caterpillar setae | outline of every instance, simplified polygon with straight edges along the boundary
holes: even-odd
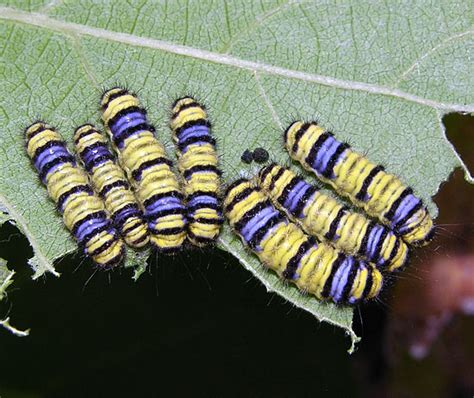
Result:
[[[352,255],[359,256],[372,263],[381,269],[392,271],[404,265],[408,257],[408,246],[390,230],[386,227],[369,220],[365,216],[351,211],[336,200],[324,194],[289,169],[274,163],[262,168],[258,176],[258,184],[269,196],[276,207],[284,212],[291,220],[296,222],[309,234],[333,243],[335,247]]]
[[[107,269],[115,266],[122,261],[124,254],[124,247],[123,243],[108,217],[101,199],[94,195],[92,188],[89,184],[87,175],[82,169],[76,166],[75,158],[68,150],[62,138],[55,129],[42,122],[36,122],[26,129],[26,149],[42,181],[46,185],[49,195],[53,199],[63,216],[64,223],[84,249],[85,254],[89,256],[100,268]]]
[[[386,173],[382,166],[373,164],[363,156],[353,151],[348,144],[338,141],[333,135],[315,123],[306,123],[298,121],[291,124],[284,133],[284,140],[291,157],[301,163],[304,168],[315,173],[318,178],[334,187],[338,193],[346,196],[356,205],[363,208],[369,215],[377,218],[397,233],[408,243],[421,246],[427,244],[433,236],[433,222],[427,210],[420,199],[415,196],[412,189],[404,185],[396,176]]]
[[[125,89],[114,88],[104,93],[101,101],[103,122],[119,157],[119,161],[134,189],[137,198],[143,209],[148,228],[151,234],[150,242],[162,252],[174,252],[182,247],[186,236],[186,227],[185,208],[182,202],[183,198],[178,181],[171,168],[172,163],[166,156],[165,149],[157,140],[154,134],[155,128],[147,122],[146,111],[141,105],[137,97]]]
[[[343,254],[326,243],[317,243],[315,239],[307,235],[295,224],[287,220],[272,204],[268,198],[260,188],[256,187],[247,179],[240,179],[229,185],[224,202],[224,209],[230,224],[246,246],[250,248],[257,255],[264,265],[273,270],[281,277],[294,283],[301,291],[313,294],[320,299],[331,299],[337,303],[354,304],[377,296],[383,283],[382,274],[373,266],[364,262]]]
[[[188,238],[193,245],[202,246],[213,242],[217,239],[223,219],[219,196],[221,172],[218,168],[218,158],[215,146],[215,141],[210,132],[211,127],[204,107],[189,96],[176,100],[173,105],[170,126],[173,132],[173,139],[177,148],[178,168],[184,179],[184,192],[187,203]]]
[[[113,223],[121,234],[128,245],[134,248],[143,248],[149,240],[147,227],[142,218],[142,213],[130,188],[125,175],[123,171],[115,161],[115,157],[108,148],[108,142],[105,136],[92,125],[86,124],[76,129],[74,139],[76,151],[91,179],[94,190],[104,200],[106,208],[110,214]]]

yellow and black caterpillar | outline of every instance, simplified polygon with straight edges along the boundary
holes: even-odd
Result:
[[[82,169],[76,166],[75,158],[68,150],[61,136],[51,127],[42,122],[36,122],[27,128],[25,133],[27,152],[39,174],[40,178],[47,188],[50,196],[54,201],[62,214],[65,225],[70,230],[85,252],[98,266],[104,269],[114,267],[122,261],[124,254],[124,247],[123,243],[108,217],[102,200],[94,194],[92,188],[89,184],[88,177]]]
[[[285,145],[291,157],[301,163],[304,168],[315,173],[318,178],[331,185],[341,194],[346,196],[356,205],[363,208],[371,216],[376,217],[398,234],[408,243],[415,245],[424,245],[433,237],[433,222],[427,210],[420,199],[413,195],[413,190],[405,185],[395,176],[385,172],[383,167],[374,164],[361,155],[353,151],[348,144],[340,142],[329,132],[315,123],[306,123],[298,121],[290,125],[284,134]]]
[[[76,151],[91,179],[94,190],[104,200],[106,208],[110,214],[113,224],[121,234],[128,245],[134,248],[142,248],[149,242],[147,227],[142,218],[142,213],[130,188],[123,170],[116,164],[114,156],[109,149],[106,137],[90,124],[86,124],[76,129],[74,139]]]
[[[408,258],[408,246],[390,230],[386,227],[371,221],[362,215],[351,211],[336,200],[324,194],[289,169],[276,164],[272,164],[261,169],[258,178],[259,185],[269,196],[276,207],[284,212],[292,220],[298,223],[309,234],[333,243],[335,247],[352,255],[360,256],[366,260],[375,264],[378,268],[392,271],[404,265]]]
[[[288,221],[273,205],[261,189],[254,187],[250,180],[240,179],[229,185],[224,202],[224,210],[230,223],[245,245],[251,249],[267,267],[273,270],[281,277],[294,283],[302,291],[311,293],[320,299],[331,299],[337,303],[355,304],[361,301],[377,297],[383,283],[382,274],[371,265],[341,253],[328,244],[316,242],[314,238],[307,235],[295,224]]]
[[[223,219],[219,198],[220,180],[221,173],[218,167],[218,158],[215,146],[215,141],[210,132],[210,126],[205,109],[191,97],[184,97],[176,101],[173,106],[170,126],[173,132],[173,139],[177,148],[178,168],[184,178],[184,192],[186,200],[186,210],[188,222],[188,238],[194,245],[201,246],[214,242],[218,237]]]
[[[150,242],[162,252],[173,252],[181,248],[186,237],[186,225],[185,208],[183,204],[183,198],[178,181],[171,168],[172,163],[166,156],[165,149],[157,140],[154,133],[155,129],[147,120],[146,112],[135,95],[122,88],[114,88],[104,93],[101,103],[103,113],[102,118],[114,147],[118,154],[120,164],[124,168],[133,187],[137,198],[142,207],[151,235]]]

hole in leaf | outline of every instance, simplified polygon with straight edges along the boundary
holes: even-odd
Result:
[[[27,263],[27,260],[33,256],[33,251],[27,239],[12,222],[7,221],[2,225],[0,227],[0,257],[7,261],[7,267],[11,270],[16,271],[15,280],[22,278],[30,278],[33,272],[31,268]]]
[[[463,115],[456,113],[452,113],[447,115],[443,118],[443,122],[446,127],[446,133],[447,137],[454,147],[468,169],[472,176],[474,172],[474,116],[470,115]]]

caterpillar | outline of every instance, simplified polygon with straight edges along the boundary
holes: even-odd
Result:
[[[117,265],[122,261],[124,254],[124,245],[106,213],[103,201],[93,193],[86,174],[81,168],[77,167],[74,156],[69,152],[60,134],[53,128],[43,122],[39,121],[29,126],[25,132],[27,152],[39,174],[40,178],[47,188],[49,195],[53,200],[62,214],[65,225],[84,249],[85,254],[89,256],[101,269],[108,269]]]
[[[309,234],[330,242],[337,248],[352,255],[359,256],[370,262],[374,263],[378,268],[392,271],[404,265],[408,258],[408,246],[388,228],[369,220],[365,216],[351,211],[336,200],[324,194],[289,169],[274,163],[268,166],[263,167],[258,175],[258,184],[269,197],[277,208],[282,211],[293,221],[297,223]]]
[[[186,227],[185,208],[183,204],[183,198],[178,181],[171,168],[172,163],[166,156],[165,149],[157,140],[155,136],[155,129],[147,120],[146,111],[141,105],[137,96],[122,88],[112,88],[104,93],[101,101],[102,119],[114,148],[118,154],[120,164],[125,170],[144,213],[150,234],[150,242],[160,251],[164,253],[174,252],[181,248],[186,237]]]
[[[184,192],[187,203],[186,211],[188,222],[188,238],[193,245],[203,246],[213,242],[217,239],[223,219],[219,198],[220,180],[221,173],[218,167],[218,159],[215,146],[215,141],[210,132],[211,127],[204,107],[190,97],[185,97],[177,100],[173,105],[170,126],[173,132],[173,139],[177,148],[178,168],[184,178]]]
[[[128,245],[134,248],[141,248],[147,245],[149,240],[147,227],[142,218],[142,213],[129,186],[124,172],[115,161],[115,157],[109,149],[107,138],[91,124],[86,124],[77,128],[74,135],[74,141],[77,153],[85,169],[89,173],[94,191],[105,201],[105,206],[111,216],[112,222]]]
[[[326,243],[317,243],[315,239],[307,235],[295,224],[291,222],[276,209],[262,190],[253,186],[252,182],[247,179],[238,179],[227,188],[224,204],[224,209],[230,224],[246,246],[250,248],[259,258],[265,266],[273,270],[283,279],[293,282],[301,291],[313,294],[319,299],[331,299],[336,303],[353,304],[376,297],[382,287],[383,281],[380,271],[371,265],[364,262],[343,254]]]
[[[308,123],[298,121],[291,124],[284,133],[284,139],[286,147],[291,157],[301,163],[304,168],[314,173],[318,178],[334,187],[338,193],[347,197],[357,206],[362,207],[369,215],[377,218],[392,229],[408,243],[418,246],[423,246],[431,240],[434,232],[432,219],[422,201],[414,195],[412,189],[404,185],[396,176],[386,173],[383,166],[373,164],[366,158],[352,150],[348,144],[338,141],[331,132],[326,131],[314,122]]]

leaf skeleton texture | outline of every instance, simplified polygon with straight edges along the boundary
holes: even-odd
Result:
[[[465,167],[445,137],[441,119],[447,112],[474,112],[473,77],[470,60],[474,57],[471,4],[464,1],[440,2],[435,8],[428,2],[386,2],[374,6],[372,1],[344,2],[329,6],[321,2],[264,1],[260,2],[213,1],[165,2],[142,1],[140,8],[124,1],[119,8],[107,1],[55,2],[45,1],[25,2],[10,0],[0,5],[0,61],[3,67],[0,76],[0,86],[5,94],[0,109],[0,204],[30,241],[34,254],[30,262],[36,279],[46,271],[56,274],[52,262],[77,247],[65,229],[31,169],[21,133],[31,120],[42,119],[60,127],[69,143],[75,127],[89,121],[97,125],[100,119],[96,104],[104,87],[126,86],[138,92],[160,132],[165,130],[169,120],[169,103],[190,93],[204,100],[213,126],[212,134],[219,144],[219,168],[223,171],[224,182],[234,180],[244,167],[240,159],[245,148],[263,147],[270,152],[273,161],[284,165],[288,158],[281,141],[281,132],[293,119],[318,120],[359,151],[364,151],[376,163],[380,163],[414,188],[435,217],[436,208],[431,198],[456,166]],[[225,225],[218,241],[219,247],[230,252],[269,289],[318,318],[342,327],[355,339],[351,326],[352,311],[301,295],[294,286],[283,284],[274,273],[264,271],[256,257],[246,252]],[[168,148],[170,133],[158,137]],[[183,10],[194,17],[183,19]]]

